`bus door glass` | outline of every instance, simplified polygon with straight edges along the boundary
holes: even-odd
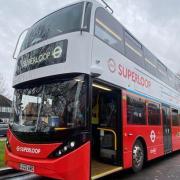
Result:
[[[163,126],[164,142],[164,150],[165,154],[171,152],[172,150],[172,134],[171,125],[170,112],[170,108],[166,106],[163,105],[162,108],[163,122]]]
[[[117,144],[117,135],[116,131],[118,115],[117,112],[117,99],[115,94],[107,92],[108,93],[102,93],[100,96],[100,125],[98,129],[100,134],[100,158],[107,159],[114,161],[116,160]]]

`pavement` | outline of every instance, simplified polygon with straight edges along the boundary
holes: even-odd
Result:
[[[132,170],[127,170],[111,175],[101,179],[102,180],[180,180],[180,151],[179,151],[172,154],[170,154],[161,158],[148,162],[146,166],[143,170],[136,174],[131,171]]]

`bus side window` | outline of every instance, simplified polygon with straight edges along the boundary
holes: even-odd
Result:
[[[145,125],[146,123],[146,118],[145,113],[146,115],[145,111],[146,105],[145,100],[141,99],[142,98],[133,97],[128,95],[127,98],[127,123],[130,124]]]
[[[151,125],[161,125],[161,120],[160,116],[161,118],[160,111],[160,105],[155,103],[148,103],[148,124]]]
[[[95,36],[106,43],[107,44],[116,50],[122,53],[124,53],[123,36],[123,29],[121,24],[113,17],[106,11],[102,8],[98,8],[96,11],[95,24]]]
[[[178,110],[174,109],[172,109],[172,126],[179,126],[180,125],[178,119]]]

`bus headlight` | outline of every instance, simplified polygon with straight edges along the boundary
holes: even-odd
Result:
[[[76,145],[75,141],[71,141],[69,142],[64,145],[59,147],[53,154],[54,155],[50,155],[54,157],[59,157],[75,149]]]
[[[70,144],[70,145],[72,149],[75,145],[75,142],[73,140]]]
[[[9,151],[11,151],[11,148],[8,138],[6,140],[6,146]]]
[[[89,132],[85,131],[86,132],[82,132],[75,135],[70,138],[66,141],[60,146],[55,150],[47,157],[51,158],[55,158],[62,157],[64,155],[73,151],[81,146],[85,143],[90,139],[90,135]]]
[[[66,147],[65,145],[63,149],[64,151],[65,153],[68,149],[67,145]]]

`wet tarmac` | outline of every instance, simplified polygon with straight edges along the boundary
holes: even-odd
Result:
[[[172,154],[170,154],[164,157],[148,162],[147,164],[142,171],[136,174],[135,174],[130,170],[123,171],[106,177],[107,178],[103,178],[100,180],[180,180],[180,151],[177,152]]]

